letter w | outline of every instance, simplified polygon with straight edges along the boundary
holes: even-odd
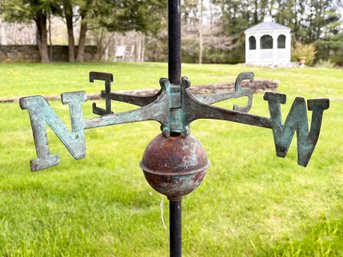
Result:
[[[286,100],[286,95],[274,93],[266,93],[263,99],[268,101],[269,109],[271,117],[271,125],[272,127],[277,156],[281,157],[285,157],[290,146],[295,130],[297,133],[298,163],[300,165],[306,167],[317,143],[320,132],[323,114],[324,110],[329,108],[329,99],[314,99],[308,100],[308,108],[312,113],[311,127],[309,132],[308,129],[308,122],[305,99],[297,97],[293,103],[284,125],[282,125],[281,110],[280,104],[285,104]]]
[[[61,95],[63,105],[68,103],[69,107],[72,127],[72,132],[69,132],[68,129],[52,109],[45,99],[41,96],[36,96],[21,98],[20,101],[20,105],[22,109],[28,109],[32,128],[35,146],[36,147],[37,159],[30,162],[31,170],[36,171],[48,168],[58,164],[59,162],[59,155],[50,155],[50,152],[45,124],[47,124],[54,132],[75,159],[79,160],[85,157],[84,124],[83,115],[81,105],[86,100],[86,96],[85,92],[73,92],[69,93],[65,93]]]

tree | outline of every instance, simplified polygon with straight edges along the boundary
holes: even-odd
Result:
[[[225,35],[232,40],[227,41],[232,44],[226,48],[224,55],[228,57],[224,60],[231,63],[244,62],[244,33],[245,29],[262,21],[264,17],[264,15],[269,13],[268,8],[270,4],[268,0],[244,0],[240,1],[232,0],[212,0],[212,3],[220,7],[220,11],[219,26],[221,30],[221,36]]]
[[[196,36],[198,39],[198,47],[199,51],[198,56],[198,62],[200,65],[203,61],[204,43],[204,26],[203,21],[205,9],[203,0],[185,0],[183,4],[184,14],[183,18],[186,29],[185,31],[191,34],[195,33],[197,34]],[[192,33],[192,29],[194,32]]]
[[[89,14],[93,12],[94,8],[97,8],[96,3],[100,6],[102,1],[84,0],[60,0],[59,2],[63,11],[60,12],[60,16],[65,19],[67,31],[68,39],[68,58],[69,62],[74,62],[75,60],[79,62],[83,62],[87,31],[88,29],[88,25],[90,18]],[[75,21],[77,21],[80,20],[80,24],[79,45],[77,53],[76,54],[75,44],[74,29]]]
[[[67,30],[68,40],[68,58],[69,62],[74,62],[75,60],[75,44],[73,28],[74,26],[73,17],[74,19],[73,6],[74,8],[72,0],[62,0],[63,12],[64,18],[65,16]]]
[[[78,1],[79,5],[79,14],[81,19],[80,23],[80,27],[79,42],[77,55],[76,59],[79,63],[84,61],[84,53],[86,41],[86,36],[88,29],[88,24],[90,19],[92,18],[91,13],[93,2],[92,0],[80,0]]]
[[[294,36],[295,42],[299,42],[307,44],[313,43],[317,40],[326,36],[327,28],[331,26],[336,27],[340,25],[340,16],[337,11],[338,7],[342,5],[342,0],[294,0],[290,1],[282,0],[276,0],[272,8],[275,13],[275,21],[290,27]]]
[[[166,15],[160,15],[166,12],[166,0],[143,0],[139,1],[133,0],[104,0],[99,8],[95,8],[95,16],[98,17],[98,24],[102,27],[106,28],[109,32],[118,32],[135,31],[139,33],[137,44],[137,61],[143,61],[144,59],[145,40],[147,35],[157,35],[165,22]]]
[[[317,47],[320,51],[323,47],[324,49],[324,53],[327,52],[327,53],[328,54],[321,59],[327,60],[329,59],[330,61],[338,66],[343,67],[343,32],[342,32],[323,40],[319,40],[317,43]]]
[[[1,7],[1,11],[5,20],[10,22],[29,23],[33,21],[35,22],[37,30],[37,43],[39,50],[42,63],[49,63],[48,45],[47,30],[47,18],[49,12],[54,13],[58,8],[53,0],[3,0],[3,3]]]
[[[164,18],[163,12],[165,14],[166,6],[166,0],[143,0],[139,1],[133,0],[103,0],[100,5],[97,4],[94,12],[95,16],[99,17],[99,25],[104,27],[111,31],[118,31],[116,32],[133,30],[138,31],[145,33],[151,32],[155,33],[159,30],[161,26],[161,22]]]

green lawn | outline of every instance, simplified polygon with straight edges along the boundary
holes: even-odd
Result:
[[[315,98],[326,97],[332,98],[330,109],[324,113],[322,131],[317,147],[307,168],[299,167],[296,160],[297,152],[295,138],[286,159],[276,158],[271,130],[220,121],[199,121],[192,123],[192,134],[202,142],[211,161],[211,166],[203,183],[198,189],[183,200],[183,250],[184,256],[339,256],[343,254],[343,71],[336,69],[265,69],[252,67],[223,65],[198,65],[184,64],[182,73],[188,76],[194,85],[231,81],[242,71],[254,71],[256,79],[271,79],[280,81],[279,92],[287,93],[288,101],[282,110],[285,118],[295,97]],[[50,130],[49,141],[52,153],[60,153],[61,164],[48,170],[31,174],[28,161],[36,158],[28,113],[20,109],[18,103],[0,104],[0,256],[142,256],[152,257],[169,256],[168,232],[164,230],[160,216],[160,195],[152,190],[145,180],[139,165],[145,146],[159,133],[159,126],[155,121],[123,125],[86,131],[87,155],[84,160],[75,161]],[[88,93],[99,92],[103,87],[102,83],[89,84],[88,71],[112,72],[116,78],[113,90],[159,88],[158,78],[167,76],[167,64],[138,64],[116,63],[112,64],[0,64],[0,97],[36,95],[56,95],[63,92],[84,90]],[[268,116],[268,107],[261,94],[256,94],[251,114]],[[60,101],[50,102],[65,123],[69,123],[69,110]],[[83,105],[86,118],[91,117],[91,100]],[[114,103],[114,111],[123,111],[132,107],[119,103]],[[168,224],[168,201],[164,199],[164,219]],[[222,104],[230,109],[234,102]]]

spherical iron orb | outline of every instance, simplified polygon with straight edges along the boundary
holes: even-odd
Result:
[[[198,187],[204,178],[207,170],[210,164],[204,149],[198,140],[191,136],[183,137],[179,135],[175,136],[165,137],[161,134],[156,137],[147,147],[140,165],[144,172],[145,177],[149,184],[158,192],[165,195],[171,200],[179,200],[184,195],[188,194]]]

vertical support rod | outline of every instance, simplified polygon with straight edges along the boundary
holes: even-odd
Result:
[[[170,83],[175,84],[181,84],[181,0],[168,0],[168,50],[169,48],[168,55],[168,76]]]
[[[170,83],[177,85],[177,84],[181,84],[181,0],[168,0],[168,76]],[[182,257],[182,238],[181,219],[182,215],[181,204],[181,199],[179,200],[170,200],[169,208],[170,222],[170,257]]]
[[[182,221],[181,223],[182,218],[181,199],[176,201],[170,200],[169,206],[170,224],[170,257],[181,257],[182,255],[182,226],[181,228]]]

